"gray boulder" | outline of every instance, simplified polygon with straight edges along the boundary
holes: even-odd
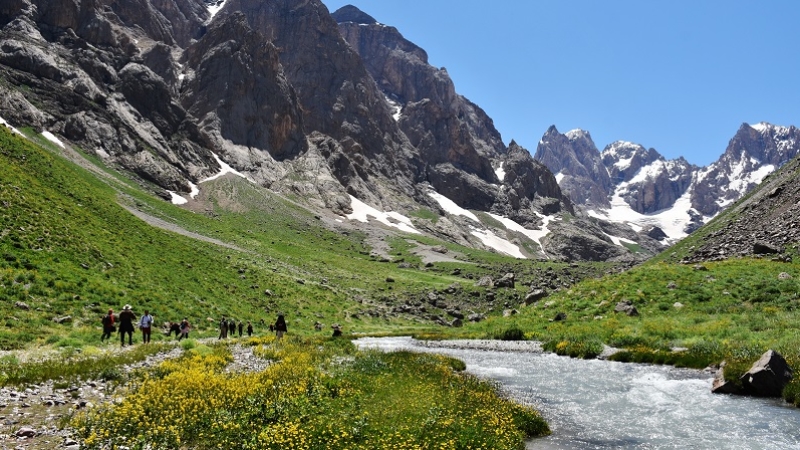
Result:
[[[527,294],[524,300],[526,305],[530,305],[539,301],[542,299],[547,297],[548,295],[547,291],[540,289],[535,289]]]
[[[496,282],[496,287],[514,288],[515,284],[515,273],[506,273],[503,277]]]
[[[740,379],[742,383],[743,389],[745,394],[761,397],[781,397],[783,389],[791,380],[793,376],[793,371],[782,356],[773,350],[768,350],[761,357]]]

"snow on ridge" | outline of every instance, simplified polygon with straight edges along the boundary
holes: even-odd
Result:
[[[556,180],[559,185],[565,176],[563,172],[559,172],[559,173],[555,175]]]
[[[504,162],[500,162],[500,163],[499,167],[495,169],[495,171],[496,175],[501,182],[503,182],[506,174],[503,165],[504,167]]]
[[[49,131],[45,130],[40,134],[44,137],[49,141],[57,145],[63,149],[65,146],[63,142],[57,137]]]
[[[571,140],[575,140],[581,138],[588,138],[589,134],[588,132],[579,128],[578,128],[566,132],[564,135]]]
[[[219,0],[214,3],[208,5],[208,10],[210,14],[209,22],[223,7],[225,4],[227,0]]]
[[[454,202],[448,198],[442,195],[437,192],[429,192],[428,195],[439,203],[440,207],[441,207],[448,213],[454,215],[459,215],[464,216],[478,223],[481,223],[475,214],[470,211],[460,207]]]
[[[506,239],[500,237],[488,229],[479,229],[472,226],[471,235],[477,237],[485,245],[501,253],[517,258],[526,259],[525,256],[517,245]],[[541,246],[540,239],[550,232],[546,225],[554,218],[551,216],[541,216],[545,222],[541,230],[529,230],[508,218],[487,212],[486,214],[503,224],[507,229],[519,232],[524,234],[536,242]],[[428,195],[438,202],[441,207],[449,214],[465,216],[473,220],[479,224],[481,223],[477,216],[470,211],[460,207],[448,198],[436,192],[429,192]]]
[[[369,218],[371,217],[387,226],[393,227],[405,232],[416,234],[420,234],[420,232],[414,228],[410,218],[393,211],[387,212],[380,211],[370,206],[351,195],[350,196],[353,213],[346,215],[347,219],[354,220],[365,223],[369,223]]]
[[[212,152],[212,156],[214,157],[221,168],[220,172],[212,176],[202,180],[198,183],[202,183],[216,179],[228,173],[231,173],[238,176],[243,178],[253,183],[255,182],[245,175],[237,171],[230,166],[226,163],[222,161],[216,153]]]

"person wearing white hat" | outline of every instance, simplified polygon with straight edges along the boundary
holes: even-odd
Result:
[[[121,342],[121,346],[125,346],[125,335],[127,332],[128,336],[129,345],[132,345],[132,337],[134,330],[133,324],[136,320],[136,316],[131,309],[131,305],[126,304],[123,309],[118,316],[119,322],[119,331]]]

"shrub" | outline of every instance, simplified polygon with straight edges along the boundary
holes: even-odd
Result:
[[[517,327],[512,327],[502,330],[495,338],[506,341],[516,341],[525,340],[524,331]]]

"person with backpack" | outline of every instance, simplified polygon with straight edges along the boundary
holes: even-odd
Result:
[[[287,331],[287,325],[283,314],[279,314],[274,326],[276,333],[276,338],[280,340]]]
[[[233,338],[235,337],[236,327],[236,321],[232,318],[231,318],[228,323],[229,325],[229,333],[232,339]]]
[[[228,329],[228,323],[224,315],[222,317],[219,323],[220,333],[218,339],[223,339],[227,337]]]
[[[121,346],[125,346],[125,336],[127,333],[128,337],[129,345],[132,345],[132,337],[134,330],[133,324],[136,320],[136,316],[131,309],[130,305],[126,304],[123,308],[118,317],[119,321],[119,331],[121,342]]]
[[[253,330],[253,326],[251,322],[249,320],[247,323],[247,331],[248,337],[252,336]]]
[[[116,331],[115,322],[115,317],[113,313],[113,309],[109,309],[108,314],[103,316],[102,321],[103,329],[103,333],[101,337],[101,343],[106,339],[110,339],[112,334],[112,333]]]
[[[242,320],[238,321],[238,334],[240,338],[242,337],[243,333],[244,326]]]
[[[145,310],[143,315],[140,319],[139,323],[139,327],[142,332],[143,336],[143,343],[147,344],[150,342],[151,338],[152,327],[154,320],[153,316],[149,314],[149,310]]]
[[[189,337],[190,325],[187,318],[184,318],[182,322],[180,324],[180,335],[178,338],[179,341],[183,339],[184,338],[188,338]]]

